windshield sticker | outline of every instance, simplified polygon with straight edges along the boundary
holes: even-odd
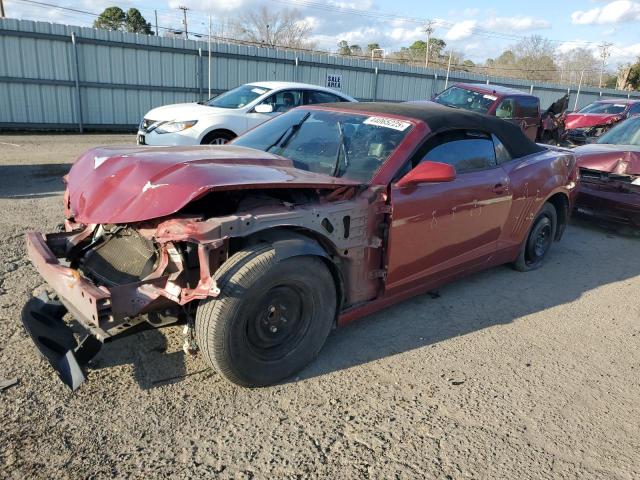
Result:
[[[400,131],[404,131],[411,126],[411,122],[394,119],[381,117],[368,117],[363,123],[363,124],[389,128]]]
[[[261,95],[267,92],[267,90],[259,88],[255,87],[257,88],[252,88],[251,91],[260,95]]]
[[[486,94],[482,96],[484,97],[483,98],[494,101],[498,98],[497,97],[492,95]]]
[[[619,107],[623,108],[627,106],[624,104],[614,104],[614,107]]]

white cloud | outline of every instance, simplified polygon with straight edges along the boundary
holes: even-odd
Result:
[[[549,21],[542,19],[526,16],[516,16],[512,17],[493,17],[483,23],[483,27],[496,30],[505,31],[525,31],[550,28],[551,24]]]
[[[584,11],[574,11],[571,15],[572,23],[581,25],[604,24],[614,24],[633,21],[640,20],[640,3],[628,0],[616,0],[602,7],[598,7]]]
[[[477,20],[466,20],[464,21],[458,22],[453,25],[446,34],[445,37],[448,40],[454,41],[464,39],[469,37],[473,34],[473,30],[477,24]]]

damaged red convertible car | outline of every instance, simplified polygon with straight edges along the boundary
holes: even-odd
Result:
[[[522,271],[540,267],[553,241],[560,239],[574,202],[578,171],[572,152],[542,147],[526,139],[519,127],[491,117],[438,105],[356,103],[295,109],[252,130],[228,146],[173,148],[97,148],[82,155],[68,174],[65,231],[47,234],[27,233],[27,251],[32,261],[61,303],[34,297],[25,307],[22,319],[33,340],[69,386],[76,388],[84,379],[82,367],[102,343],[141,329],[161,326],[179,320],[186,323],[187,340],[221,375],[238,384],[252,387],[273,384],[301,369],[317,355],[332,328],[478,270],[509,262]],[[78,343],[62,318],[67,309],[84,327],[87,333]]]
[[[640,117],[634,117],[618,125],[598,139],[596,143],[578,147],[574,150],[580,170],[581,180],[576,206],[577,212],[608,224],[626,225],[640,229]]]

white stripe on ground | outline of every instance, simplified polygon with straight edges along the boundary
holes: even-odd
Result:
[[[0,142],[0,145],[6,145],[16,147],[20,147],[22,146],[17,144],[5,142]]]

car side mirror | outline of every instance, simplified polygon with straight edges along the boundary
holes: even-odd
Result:
[[[272,113],[273,111],[273,105],[271,104],[264,103],[257,105],[253,110],[257,113]]]
[[[419,164],[396,183],[397,187],[402,187],[427,183],[450,182],[456,178],[456,173],[455,168],[451,165],[444,163],[425,160]]]

